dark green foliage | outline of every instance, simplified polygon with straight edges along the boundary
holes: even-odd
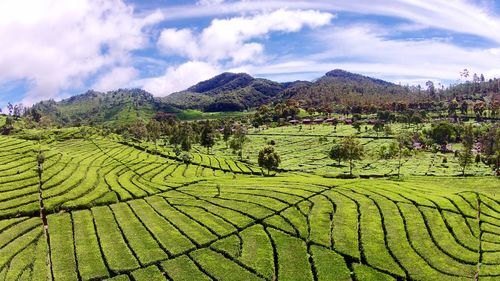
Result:
[[[273,146],[267,146],[260,151],[258,157],[258,162],[259,166],[268,170],[268,176],[270,173],[270,171],[273,171],[277,169],[281,161],[281,159],[279,155],[275,150]]]
[[[334,160],[338,162],[338,164],[339,166],[342,159],[342,148],[340,144],[334,144],[332,148],[330,150],[328,155],[330,159]]]
[[[214,130],[211,125],[210,121],[206,120],[208,121],[205,121],[201,130],[200,141],[200,145],[207,148],[207,153],[209,154],[210,153],[210,149],[216,142],[215,134]]]
[[[243,151],[245,143],[249,141],[250,140],[247,136],[247,132],[245,128],[242,126],[238,126],[235,131],[233,135],[229,145],[233,151],[233,153],[238,153],[240,159],[244,158],[243,157]]]
[[[349,174],[352,175],[352,170],[354,166],[354,161],[357,160],[361,160],[364,154],[364,150],[363,147],[358,140],[352,137],[347,137],[342,140],[341,145],[340,154],[342,159],[348,161],[350,169],[349,170]]]
[[[445,121],[442,121],[433,126],[430,132],[430,136],[434,141],[436,143],[440,145],[444,145],[448,143],[453,140],[454,140],[455,136],[455,130],[454,126],[450,123]]]
[[[269,80],[261,79],[256,79],[247,74],[223,73],[208,80],[201,82],[185,91],[172,94],[163,99],[165,102],[180,108],[198,109],[210,112],[221,111],[240,111],[258,106],[272,101],[271,99],[285,88],[283,85]]]
[[[137,118],[147,120],[154,116],[156,112],[170,112],[177,113],[179,110],[156,99],[150,94],[140,89],[121,89],[105,93],[91,91],[57,102],[51,100],[38,103],[34,105],[30,112],[34,110],[42,116],[46,116],[55,123],[61,125],[74,125],[72,126],[99,124],[106,124],[114,126],[120,126],[134,123]]]
[[[464,131],[462,137],[462,142],[463,148],[460,152],[458,156],[458,161],[460,165],[462,168],[462,174],[464,177],[467,166],[471,164],[473,160],[473,154],[472,150],[474,143],[474,137],[472,125],[469,124],[464,127]]]

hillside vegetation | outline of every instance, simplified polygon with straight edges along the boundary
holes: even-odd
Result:
[[[313,82],[301,81],[282,83],[256,78],[244,73],[224,73],[190,87],[183,91],[159,98],[139,89],[121,89],[105,93],[91,91],[57,102],[51,100],[38,103],[31,108],[59,125],[88,125],[95,124],[115,126],[128,125],[139,119],[146,121],[160,112],[172,113],[181,119],[212,118],[209,115],[199,114],[195,111],[208,112],[238,112],[251,111],[263,105],[282,103],[294,100],[304,109],[312,108],[317,109],[328,108],[365,110],[372,113],[376,108],[396,110],[396,104],[406,107],[444,110],[453,101],[473,103],[484,102],[486,107],[497,107],[500,103],[500,79],[461,83],[442,90],[430,83],[427,89],[398,85],[385,81],[360,75],[337,69],[329,72]]]

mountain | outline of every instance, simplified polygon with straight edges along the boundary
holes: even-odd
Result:
[[[182,109],[197,109],[209,112],[224,111],[241,111],[274,101],[274,98],[287,87],[283,84],[264,79],[255,78],[245,73],[223,73],[208,80],[200,82],[184,91],[171,94],[161,100],[166,103]]]
[[[365,100],[373,102],[394,100],[394,95],[408,96],[411,92],[407,88],[382,80],[348,72],[340,69],[336,69],[327,73],[322,77],[313,82],[301,81],[279,83],[264,79],[258,79],[244,73],[224,73],[190,87],[186,90],[172,94],[161,100],[166,103],[182,109],[197,109],[205,111],[239,111],[257,107],[272,102],[278,102],[293,98],[300,101],[305,106],[315,107],[334,102],[349,102],[362,96]]]
[[[157,111],[172,112],[178,112],[178,110],[169,105],[161,103],[149,93],[140,89],[121,89],[104,93],[91,90],[79,95],[73,96],[58,102],[51,100],[38,103],[32,107],[37,110],[57,123],[77,125],[80,124],[105,124],[122,125],[134,122],[138,117],[146,120],[152,117]]]
[[[329,72],[313,82],[299,81],[280,83],[265,79],[256,78],[244,73],[224,73],[190,87],[183,91],[172,94],[166,97],[158,98],[143,90],[137,89],[121,89],[104,93],[91,90],[58,102],[52,100],[40,102],[32,107],[47,116],[59,124],[98,124],[121,125],[133,122],[138,118],[146,120],[153,116],[158,112],[181,113],[185,109],[195,109],[207,112],[230,111],[241,111],[255,108],[261,105],[276,102],[282,102],[292,98],[299,101],[302,107],[317,107],[333,103],[348,104],[371,103],[376,104],[404,100],[412,97],[409,89],[389,82],[336,69]]]
[[[345,70],[335,69],[327,73],[322,77],[311,83],[297,83],[288,87],[279,94],[276,98],[281,100],[294,99],[300,101],[303,106],[307,106],[316,107],[331,103],[348,104],[370,103],[377,104],[388,102],[400,101],[410,99],[412,94],[409,88],[405,87],[386,81],[344,71]]]

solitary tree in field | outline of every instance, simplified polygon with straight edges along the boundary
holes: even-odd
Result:
[[[340,166],[340,163],[342,159],[342,148],[340,144],[334,144],[330,151],[328,155],[330,159],[337,161],[338,164],[336,165]]]
[[[404,150],[412,145],[412,141],[410,135],[406,132],[401,132],[396,138],[398,150],[398,171],[397,175],[399,180],[400,176],[400,170],[402,165],[402,161],[403,151]]]
[[[228,146],[228,142],[232,134],[232,127],[230,123],[225,123],[223,129],[223,139],[226,145],[226,149]]]
[[[358,140],[351,136],[344,138],[341,143],[341,154],[343,159],[349,162],[349,172],[351,176],[354,165],[354,161],[357,160],[361,160],[364,154],[364,152],[363,145],[360,144]]]
[[[258,157],[258,162],[259,166],[268,170],[268,174],[269,176],[271,170],[274,170],[273,171],[277,169],[281,161],[279,154],[276,152],[273,146],[267,146],[260,151]]]
[[[229,145],[235,154],[237,151],[240,158],[241,159],[243,159],[243,152],[244,144],[249,141],[249,139],[246,135],[246,131],[244,127],[240,126],[239,126],[234,133]]]
[[[473,154],[472,150],[474,141],[474,137],[472,125],[469,124],[464,127],[463,137],[462,138],[462,142],[463,148],[461,152],[459,153],[458,158],[459,163],[462,168],[462,176],[465,176],[465,171],[467,166],[473,162]]]
[[[374,131],[376,132],[377,138],[379,137],[379,133],[383,131],[384,129],[384,123],[382,122],[376,122],[373,127]]]
[[[204,123],[201,133],[200,138],[200,144],[205,147],[207,148],[207,154],[211,153],[210,152],[210,148],[214,146],[215,144],[215,135],[213,130],[208,120]]]

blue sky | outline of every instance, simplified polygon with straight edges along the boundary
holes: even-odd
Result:
[[[257,0],[208,0],[190,1],[168,0],[2,0],[0,6],[0,108],[5,108],[7,102],[31,104],[40,100],[52,98],[57,100],[92,89],[103,91],[134,87],[142,88],[157,96],[165,96],[225,71],[246,72],[252,75],[279,81],[314,80],[335,67],[404,84],[423,84],[428,80],[447,85],[460,79],[459,72],[466,67],[472,73],[484,74],[486,78],[500,77],[500,1],[434,0],[319,0],[315,1]]]

